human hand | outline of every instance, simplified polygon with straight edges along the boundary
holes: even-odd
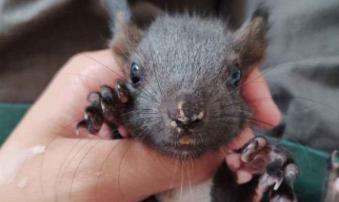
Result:
[[[173,159],[161,155],[134,140],[103,140],[96,137],[80,138],[76,135],[74,127],[79,120],[86,105],[86,98],[89,92],[98,90],[99,86],[104,84],[113,86],[118,76],[116,63],[109,50],[97,52],[78,54],[63,67],[39,99],[32,107],[25,117],[0,150],[0,163],[6,163],[6,157],[14,153],[11,160],[18,159],[36,145],[45,145],[47,150],[41,155],[33,155],[23,161],[10,166],[21,167],[15,171],[15,178],[8,184],[0,184],[0,198],[5,201],[96,201],[137,201],[152,194],[180,186],[183,183],[196,183],[206,179],[212,175],[225,156],[221,153],[210,153],[197,160],[186,162],[179,162]],[[260,76],[258,70],[254,70],[248,78],[248,84],[243,86],[242,92],[246,101],[263,100],[263,102],[251,102],[256,118],[273,125],[277,124],[280,120],[280,114],[270,97],[266,84]],[[238,173],[239,182],[249,181],[250,174],[242,170],[238,163],[239,157],[233,153],[230,158],[226,158],[228,163],[234,172]],[[247,129],[226,148],[228,152],[240,147],[254,135]],[[26,187],[21,185],[22,179],[26,179]],[[104,129],[101,133],[105,133]]]

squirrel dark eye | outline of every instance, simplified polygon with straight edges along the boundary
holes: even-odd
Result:
[[[138,65],[138,63],[137,65],[134,61],[131,65],[130,73],[130,77],[133,83],[138,83],[140,80],[140,69]]]
[[[241,70],[237,67],[233,68],[232,69],[230,72],[229,79],[228,79],[230,84],[234,87],[237,87],[238,86],[241,79]]]

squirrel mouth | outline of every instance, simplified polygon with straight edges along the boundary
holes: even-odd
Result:
[[[177,148],[194,148],[200,145],[196,139],[190,135],[184,135],[180,137],[172,142],[166,143],[167,146]]]
[[[194,146],[196,142],[193,138],[188,135],[183,135],[185,136],[180,137],[178,141],[179,145],[182,146]]]
[[[197,141],[197,139],[189,135],[184,135],[177,140],[177,141],[169,143],[166,143],[167,151],[175,155],[175,156],[179,156],[179,157],[184,159],[187,158],[195,158],[201,155],[205,151],[204,146],[202,143]]]

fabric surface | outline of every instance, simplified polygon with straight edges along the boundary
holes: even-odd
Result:
[[[0,103],[0,145],[4,142],[7,137],[21,119],[22,117],[26,112],[29,106],[29,105],[18,104],[14,105],[15,104],[10,104]]]
[[[101,49],[107,46],[107,42],[110,37],[110,32],[108,18],[105,14],[104,9],[96,4],[100,1],[83,0],[79,1],[69,0],[0,0],[0,101],[5,102],[29,103],[33,102],[47,84],[58,69],[73,55],[80,52],[98,49]]]
[[[267,53],[267,58],[263,65],[264,71],[264,75],[268,81],[274,98],[284,115],[287,125],[287,130],[284,137],[285,137],[302,144],[306,144],[312,147],[322,149],[329,152],[335,149],[339,149],[339,133],[337,127],[339,120],[339,17],[339,1],[335,0],[317,1],[319,0],[286,0],[282,1],[270,0],[266,0],[266,5],[270,10],[270,19],[269,42]],[[250,1],[251,3],[249,10],[255,8],[257,3],[263,1]]]

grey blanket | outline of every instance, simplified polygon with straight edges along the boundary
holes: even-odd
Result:
[[[285,136],[295,141],[328,151],[339,148],[339,136],[337,127],[339,122],[339,0],[327,0],[323,1],[315,0],[267,0],[266,3],[271,10],[269,38],[270,40],[267,58],[263,65],[264,75],[268,81],[275,100],[284,114],[287,125],[287,130]],[[110,38],[109,19],[104,8],[113,11],[125,8],[125,1],[67,0],[0,0],[0,101],[15,102],[32,102],[38,95],[58,68],[72,55],[80,51],[100,49],[106,47],[106,42]],[[218,1],[199,1],[201,4],[199,8],[213,8]],[[252,12],[259,0],[250,0],[247,5],[247,14]]]
[[[269,45],[267,53],[267,58],[263,66],[264,70],[264,74],[269,83],[273,95],[280,108],[284,114],[287,125],[286,137],[303,144],[305,144],[328,151],[335,149],[339,149],[339,132],[337,128],[339,124],[339,11],[339,0],[327,0],[323,1],[315,0],[285,0],[283,1],[271,0],[266,2],[268,7],[271,8],[271,27],[269,33]],[[256,5],[250,5],[252,9]]]

